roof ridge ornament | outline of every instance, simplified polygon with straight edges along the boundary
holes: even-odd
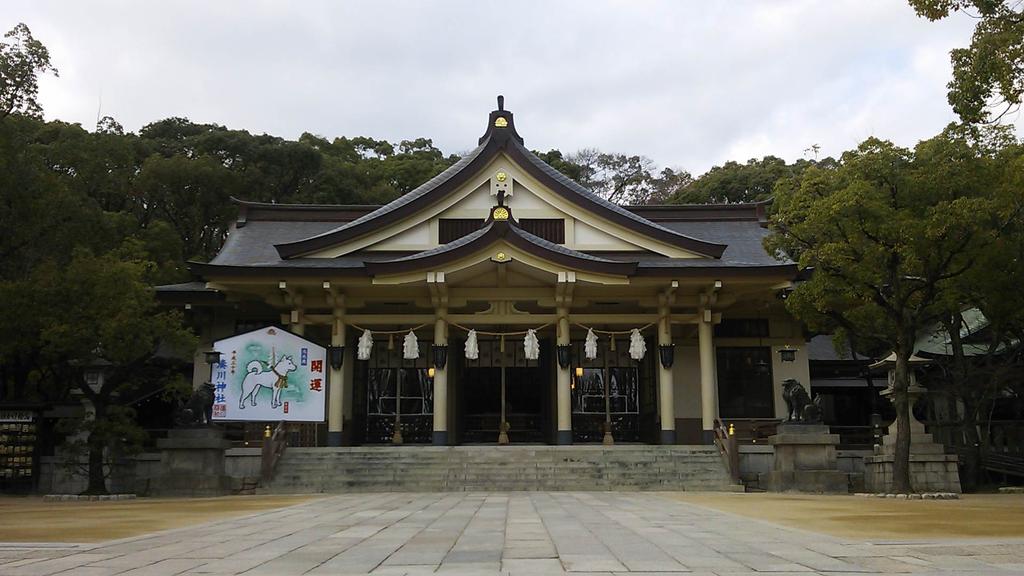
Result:
[[[486,132],[479,140],[479,144],[482,144],[491,138],[495,143],[503,146],[511,139],[523,145],[523,139],[517,132],[514,125],[513,114],[505,108],[505,101],[504,96],[499,94],[497,97],[497,109],[492,111],[489,116],[489,122]]]

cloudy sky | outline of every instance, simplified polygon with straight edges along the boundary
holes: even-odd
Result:
[[[917,17],[905,0],[619,1],[557,1],[513,2],[459,1],[353,2],[193,1],[133,2],[5,0],[0,25],[5,30],[22,21],[48,46],[61,77],[44,79],[40,89],[46,116],[93,127],[98,113],[113,116],[131,131],[170,115],[294,139],[307,130],[327,137],[365,135],[394,141],[426,136],[447,153],[472,149],[499,92],[506,96],[506,107],[516,113],[517,127],[532,149],[573,151],[583,147],[647,155],[660,164],[700,173],[719,163],[771,154],[795,161],[816,143],[824,155],[836,155],[872,135],[911,145],[940,131],[953,117],[945,98],[950,48],[968,45],[974,21],[963,15],[935,23]]]

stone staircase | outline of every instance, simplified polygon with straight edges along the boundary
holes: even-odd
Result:
[[[274,480],[259,491],[264,493],[379,492],[399,491],[418,492],[454,491],[566,491],[651,490],[678,491],[743,491],[742,485],[734,485],[716,448],[707,446],[671,446],[621,445],[610,447],[592,445],[560,446],[529,445],[500,446],[382,446],[331,448],[289,448],[279,463]]]

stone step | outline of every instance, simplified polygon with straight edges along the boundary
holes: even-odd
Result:
[[[617,446],[613,448],[586,445],[566,447],[544,446],[476,446],[454,447],[412,446],[384,446],[341,448],[295,448],[287,450],[278,466],[276,477],[261,493],[294,493],[406,491],[635,490],[734,490],[717,449],[705,446]]]

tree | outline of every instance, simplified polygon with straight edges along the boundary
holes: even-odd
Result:
[[[964,123],[979,123],[999,120],[1008,112],[1019,109],[1024,93],[1024,4],[1018,0],[908,0],[918,15],[933,21],[945,18],[956,12],[975,12],[970,15],[978,20],[970,47],[951,50],[953,78],[948,85],[948,101]],[[1001,110],[993,120],[992,110]]]
[[[998,213],[990,196],[990,158],[964,138],[948,130],[942,135],[921,143],[912,151],[872,137],[843,155],[836,169],[808,168],[799,180],[780,179],[770,217],[771,233],[764,244],[771,253],[795,260],[802,269],[814,270],[809,279],[799,284],[787,301],[787,309],[813,329],[851,335],[861,345],[881,344],[896,353],[893,403],[897,416],[894,491],[909,492],[910,408],[907,395],[910,359],[919,332],[942,317],[956,297],[955,281],[971,270],[977,258],[993,241]]]
[[[37,75],[49,72],[58,75],[57,69],[52,66],[47,48],[33,37],[28,27],[24,23],[20,23],[4,35],[5,40],[0,43],[0,121],[14,113],[41,118],[42,110],[37,100],[38,88]]]
[[[668,203],[680,191],[693,183],[692,175],[688,171],[666,167],[656,174],[653,161],[643,156],[601,152],[597,149],[585,148],[567,156],[555,148],[546,152],[532,151],[541,159],[569,178],[608,200],[616,203],[639,205]]]
[[[981,480],[973,476],[981,471],[975,464],[989,449],[991,419],[998,402],[1014,397],[1024,398],[1019,376],[1024,365],[1021,344],[1024,340],[1024,294],[1019,288],[1024,282],[1024,147],[1014,142],[1008,127],[993,127],[987,130],[969,128],[967,133],[974,136],[985,156],[990,157],[989,194],[994,202],[999,227],[990,245],[975,257],[975,265],[955,282],[955,290],[940,321],[939,341],[948,342],[946,354],[936,359],[943,377],[942,388],[961,404],[960,424],[966,481]],[[938,178],[948,179],[947,175],[939,173]]]
[[[169,223],[179,235],[185,257],[209,259],[217,252],[226,236],[228,226],[237,211],[229,198],[239,192],[238,176],[209,156],[191,159],[178,154],[169,158],[153,155],[145,161],[135,183],[138,195],[137,209],[143,228],[161,220]]]
[[[669,203],[693,204],[759,202],[771,198],[776,183],[783,178],[798,178],[806,168],[816,165],[825,167],[835,163],[830,157],[822,160],[800,160],[793,164],[787,164],[783,159],[773,156],[766,156],[760,159],[750,159],[744,164],[733,161],[729,161],[720,166],[715,166],[701,176],[676,190],[668,199]]]
[[[52,385],[79,392],[89,403],[92,413],[80,422],[80,430],[86,434],[85,446],[88,454],[88,494],[106,494],[104,464],[105,450],[119,450],[129,443],[125,439],[138,438],[141,432],[132,420],[127,401],[143,386],[157,387],[181,381],[181,376],[172,369],[173,362],[161,362],[157,354],[165,349],[167,355],[182,354],[195,346],[194,336],[183,325],[179,312],[158,309],[147,280],[153,264],[143,260],[139,245],[131,240],[120,249],[98,256],[85,249],[77,249],[67,266],[51,261],[41,264],[23,281],[0,283],[0,316],[6,326],[30,313],[33,333],[23,335],[38,351],[44,363],[53,373]],[[89,367],[103,365],[105,376],[100,386],[85,379]],[[14,307],[30,304],[28,310]]]

